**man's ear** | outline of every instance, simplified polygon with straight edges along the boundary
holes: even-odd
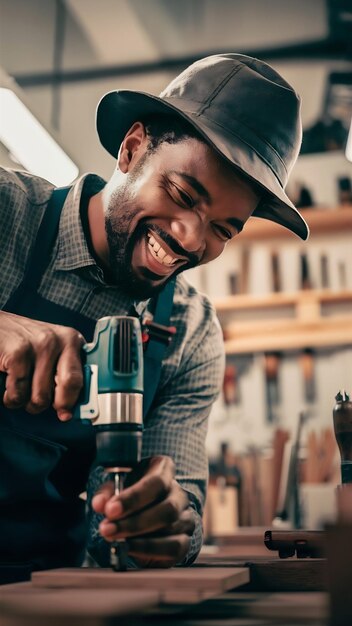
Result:
[[[134,165],[145,151],[148,142],[146,132],[143,123],[138,121],[134,123],[125,136],[120,148],[117,161],[117,165],[120,171],[127,173]]]

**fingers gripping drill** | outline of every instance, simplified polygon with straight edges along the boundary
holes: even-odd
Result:
[[[143,419],[143,358],[142,337],[140,323],[135,317],[117,316],[103,318],[97,321],[93,342],[84,346],[84,386],[82,396],[75,410],[74,416],[91,420],[96,433],[97,463],[104,467],[105,471],[114,475],[116,496],[123,489],[125,477],[137,464],[141,458]],[[113,569],[121,571],[127,568],[127,545],[125,541],[120,541],[113,544],[110,551],[110,562]]]

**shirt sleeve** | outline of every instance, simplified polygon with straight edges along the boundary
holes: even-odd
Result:
[[[187,565],[193,562],[198,554],[202,543],[202,514],[205,500],[208,475],[208,465],[205,445],[208,417],[212,405],[219,393],[223,377],[224,359],[223,342],[220,327],[210,304],[203,305],[202,316],[195,310],[191,311],[190,333],[186,323],[183,331],[179,328],[182,339],[182,347],[178,350],[179,359],[171,374],[164,376],[146,420],[143,436],[143,458],[161,454],[170,456],[175,464],[177,481],[187,493],[194,513],[196,525],[188,554],[182,565]],[[98,544],[102,545],[100,551],[102,557],[105,549],[97,529],[100,519],[90,510],[89,517],[89,537],[90,551],[99,564],[103,564],[97,553]],[[89,491],[99,486],[99,470],[95,470],[95,477]]]

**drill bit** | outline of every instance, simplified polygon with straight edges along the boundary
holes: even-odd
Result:
[[[127,571],[127,555],[128,549],[126,540],[120,540],[113,543],[110,549],[110,565],[114,571]],[[125,473],[123,472],[115,472],[114,477],[115,495],[119,495],[124,487]]]

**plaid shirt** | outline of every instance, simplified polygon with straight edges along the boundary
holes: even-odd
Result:
[[[170,322],[178,331],[167,349],[156,396],[145,422],[143,438],[143,457],[161,454],[171,456],[175,463],[177,481],[188,494],[196,519],[196,527],[186,562],[193,561],[201,546],[202,536],[201,516],[206,492],[207,466],[205,443],[208,416],[211,406],[218,394],[223,374],[223,343],[220,328],[212,306],[205,296],[198,293],[182,276],[177,276],[172,314]],[[135,302],[115,286],[105,282],[103,272],[89,252],[80,217],[80,200],[82,192],[92,195],[106,184],[97,176],[89,174],[80,178],[71,189],[63,207],[57,239],[39,288],[40,295],[53,302],[67,307],[94,319],[109,315],[124,315],[129,313],[133,305],[141,316],[150,309],[151,301]],[[29,174],[0,168],[0,308],[2,308],[21,280],[31,253],[39,225],[53,188],[47,181]],[[89,511],[89,544],[98,562],[106,566],[104,544],[98,532],[99,516]],[[88,495],[92,495],[104,479],[99,468],[90,475]]]

